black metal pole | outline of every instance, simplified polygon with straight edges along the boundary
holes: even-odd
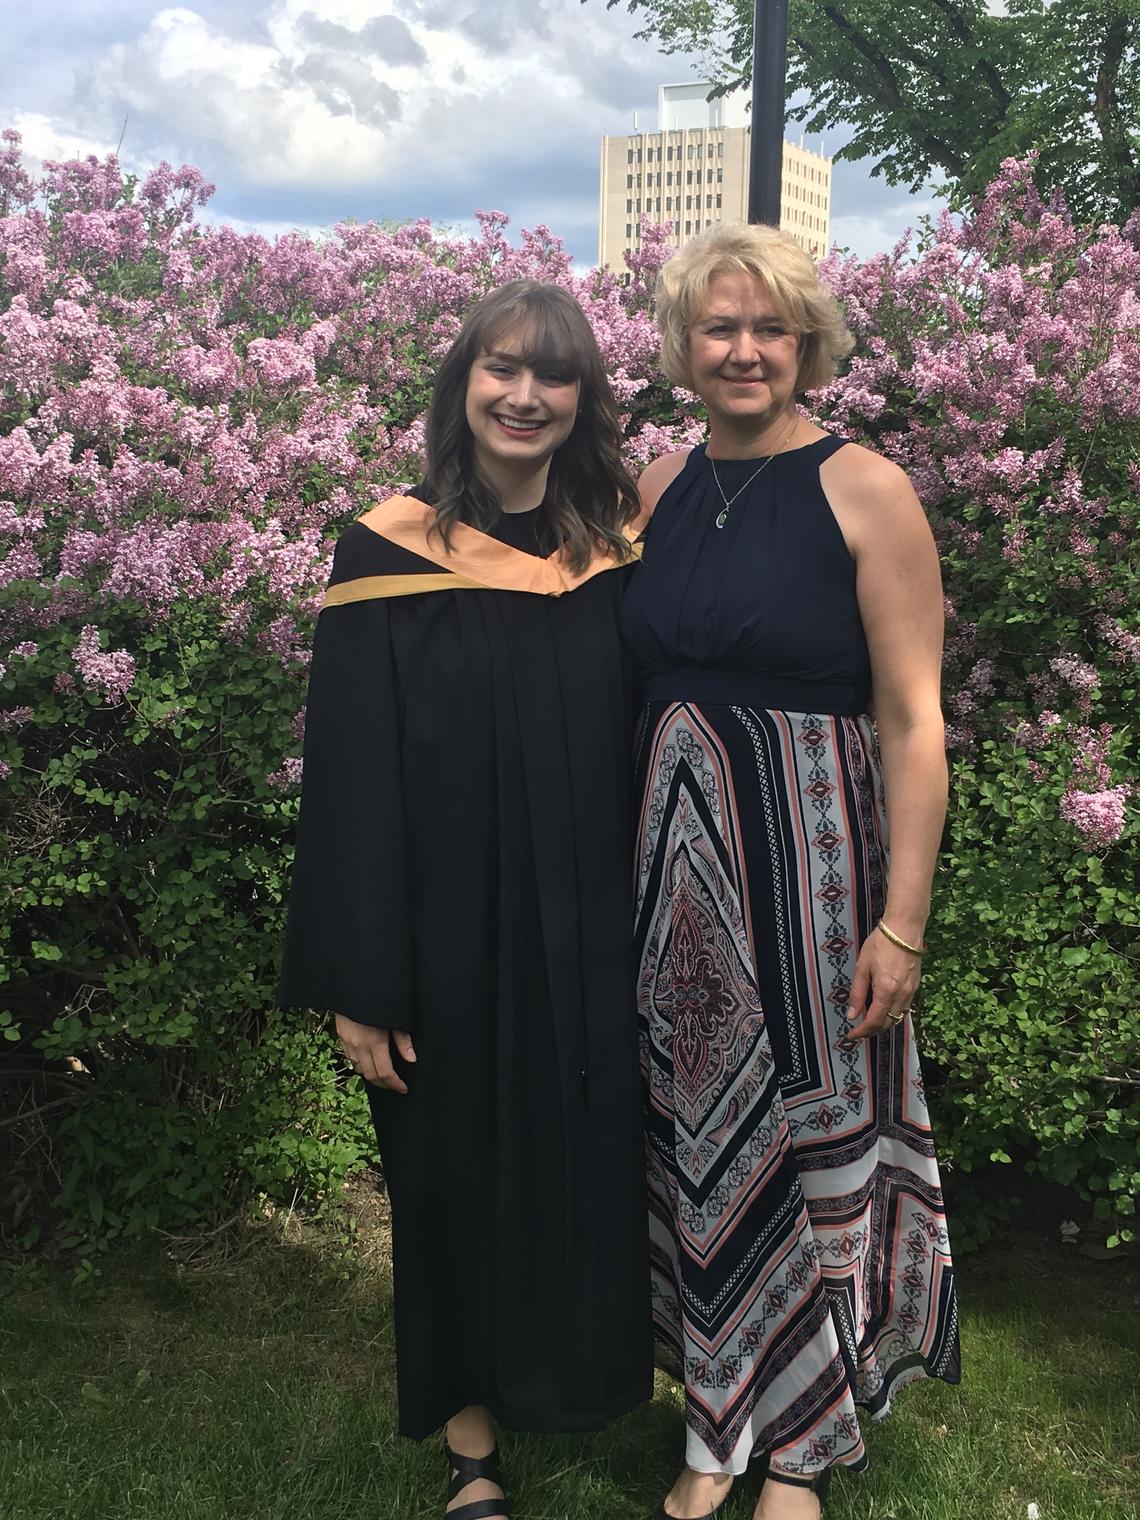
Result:
[[[787,28],[788,0],[754,0],[754,32],[749,197],[749,221],[779,226],[781,196],[783,140],[786,108]]]

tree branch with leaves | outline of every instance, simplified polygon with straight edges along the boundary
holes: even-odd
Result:
[[[851,134],[836,158],[872,161],[872,174],[917,189],[935,175],[944,175],[955,200],[981,193],[1004,159],[1036,151],[1041,186],[1062,188],[1076,216],[1123,221],[1140,203],[1140,0],[1010,0],[1004,14],[993,14],[984,0],[789,0],[788,120],[802,122],[810,133],[843,129]],[[717,95],[751,86],[754,0],[607,0],[608,9],[621,5],[645,21],[639,36],[654,39],[663,50],[701,56]]]

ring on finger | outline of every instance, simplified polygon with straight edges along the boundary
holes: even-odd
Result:
[[[907,1007],[896,1012],[888,1012],[888,1019],[894,1024],[901,1024],[911,1010]]]

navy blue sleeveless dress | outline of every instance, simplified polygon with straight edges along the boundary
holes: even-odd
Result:
[[[623,632],[639,665],[645,700],[638,743],[637,930],[639,1016],[647,1119],[653,1307],[660,1364],[685,1382],[688,1466],[700,1471],[743,1471],[753,1454],[769,1453],[783,1470],[809,1474],[834,1463],[860,1469],[867,1462],[855,1405],[885,1416],[896,1388],[921,1375],[958,1381],[957,1315],[943,1202],[910,1020],[868,1042],[847,1040],[844,1011],[859,949],[883,908],[887,866],[886,824],[879,757],[869,716],[871,668],[856,597],[855,566],[820,484],[819,468],[845,441],[826,437],[776,457],[746,486],[761,460],[716,460],[725,495],[746,487],[716,528],[724,504],[703,447],[695,449],[657,506],[623,606]]]

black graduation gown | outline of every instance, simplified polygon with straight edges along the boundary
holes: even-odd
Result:
[[[342,535],[314,645],[306,728],[302,801],[280,999],[284,1005],[331,1009],[361,1023],[412,1030],[418,1061],[404,1070],[408,1095],[368,1088],[392,1209],[400,1431],[422,1439],[467,1404],[486,1404],[507,1427],[545,1431],[593,1429],[652,1395],[645,1196],[632,968],[629,836],[631,688],[616,621],[626,574],[602,559],[579,584],[556,559],[539,558],[542,511],[504,518],[495,536],[459,529],[451,556],[423,532],[431,510],[401,497],[374,509]]]

